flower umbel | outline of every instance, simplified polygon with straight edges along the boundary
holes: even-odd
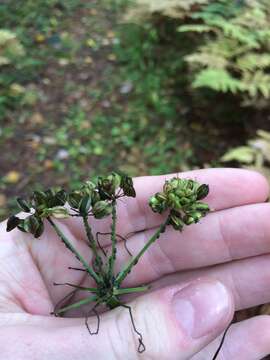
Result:
[[[190,179],[182,179],[176,177],[166,181],[163,187],[163,191],[157,193],[149,199],[149,204],[154,212],[161,213],[169,210],[169,224],[173,226],[175,230],[182,230],[185,225],[189,225],[196,223],[210,211],[209,204],[199,201],[207,196],[209,192],[209,186],[205,184],[200,184],[194,180]]]

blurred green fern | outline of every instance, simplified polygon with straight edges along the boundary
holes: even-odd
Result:
[[[264,100],[270,99],[270,0],[236,0],[232,1],[220,0],[137,0],[135,10],[128,15],[135,17],[149,16],[154,13],[163,16],[168,16],[179,19],[178,31],[188,35],[196,34],[196,41],[192,52],[185,57],[190,69],[193,88],[209,88],[215,91],[241,94],[246,104],[261,105],[268,103]],[[191,36],[191,40],[195,38]]]
[[[269,52],[270,48],[269,36],[270,26],[270,0],[254,1],[242,1],[242,5],[237,2],[227,2],[220,0],[203,7],[197,12],[190,15],[190,17],[194,23],[189,26],[183,25],[179,27],[179,31],[184,32],[196,31],[203,34],[203,44],[198,47],[194,53],[186,57],[186,61],[188,62],[193,73],[193,81],[192,85],[194,88],[203,87],[207,87],[217,91],[243,94],[246,104],[254,104],[259,100],[268,99],[270,96],[270,56]],[[224,6],[217,7],[218,4]],[[231,14],[230,18],[227,14]]]

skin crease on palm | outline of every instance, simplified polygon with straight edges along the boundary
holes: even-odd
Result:
[[[267,181],[259,173],[234,169],[210,169],[181,173],[180,177],[191,178],[210,185],[210,193],[205,200],[213,210],[198,224],[187,227],[181,234],[170,227],[142,258],[125,281],[124,286],[135,286],[147,283],[152,285],[151,290],[142,295],[125,298],[132,307],[136,326],[143,335],[146,350],[142,355],[137,352],[137,336],[133,333],[127,310],[122,308],[101,312],[101,323],[98,335],[89,335],[84,324],[85,308],[70,313],[68,318],[54,318],[50,313],[58,301],[72,290],[66,286],[54,286],[52,282],[66,282],[86,286],[94,285],[82,271],[68,270],[68,267],[80,267],[79,263],[60,241],[47,223],[43,237],[36,239],[18,231],[6,232],[6,221],[0,225],[0,360],[33,360],[152,359],[196,359],[209,360],[219,345],[221,333],[232,320],[234,311],[270,301],[270,204],[266,203],[269,193]],[[160,191],[165,180],[175,175],[134,178],[137,199],[126,198],[118,202],[118,214],[117,233],[123,236],[128,236],[127,247],[134,255],[164,219],[161,215],[153,213],[148,205],[148,198],[156,192]],[[252,360],[261,359],[270,353],[270,318],[266,314],[231,325],[218,359],[223,360]],[[204,331],[195,330],[196,336],[187,334],[185,324],[185,300],[177,317],[172,309],[175,294],[180,294],[182,298],[190,293],[208,292],[211,301],[216,298],[212,288],[218,289],[223,299],[220,306],[214,304],[207,314],[209,318],[222,307],[223,315]],[[91,256],[80,221],[75,219],[58,221],[59,225],[83,256],[91,262]],[[121,240],[117,245],[117,272],[129,257]],[[91,220],[94,233],[98,231],[110,232],[110,220]],[[101,241],[106,250],[110,251],[110,239],[104,236]],[[85,297],[85,293],[79,292],[72,300],[76,301]],[[90,327],[96,327],[96,316],[89,319]],[[199,320],[201,326],[205,318],[196,319],[195,313],[195,327]]]

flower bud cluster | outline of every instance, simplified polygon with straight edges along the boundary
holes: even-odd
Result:
[[[45,191],[34,191],[31,199],[27,200],[20,198],[17,199],[17,203],[21,210],[29,214],[29,216],[23,219],[21,219],[15,216],[11,216],[8,220],[7,225],[7,230],[10,231],[16,227],[20,230],[24,232],[30,233],[34,235],[34,237],[40,237],[44,230],[44,226],[43,222],[44,218],[51,216],[60,219],[69,217],[68,210],[64,206],[66,202],[67,198],[67,193],[63,190],[49,189]]]
[[[113,207],[112,202],[118,198],[124,196],[128,196],[135,197],[136,195],[131,178],[124,174],[119,174],[114,172],[107,176],[98,178],[97,184],[91,181],[87,181],[77,190],[67,193],[63,190],[49,189],[45,191],[34,191],[32,197],[28,200],[18,198],[17,203],[22,211],[29,213],[29,216],[24,219],[21,219],[15,216],[11,216],[8,220],[7,226],[7,230],[10,231],[16,228],[22,231],[30,233],[37,237],[42,235],[44,228],[43,219],[51,217],[60,219],[67,218],[71,215],[80,216],[86,216],[91,215],[98,219],[101,219],[108,216],[112,213]],[[67,203],[75,214],[70,214],[67,205]]]
[[[99,219],[109,216],[112,212],[112,202],[118,198],[124,196],[131,196],[135,197],[136,195],[133,185],[132,179],[126,175],[113,172],[110,175],[98,178],[97,184],[90,181],[85,182],[79,190],[73,192],[68,195],[68,202],[72,209],[79,212],[82,215],[90,214]]]
[[[119,174],[114,172],[109,175],[110,176],[104,177],[99,177],[98,180],[98,191],[102,200],[108,200],[106,199],[112,200],[122,196],[135,197],[136,193],[133,184],[132,178],[124,174]]]
[[[176,177],[166,181],[163,187],[163,191],[157,193],[150,198],[149,205],[154,212],[161,213],[169,210],[169,223],[177,230],[182,230],[185,225],[196,223],[210,211],[208,204],[201,202],[200,200],[206,197],[209,192],[209,186],[205,184],[200,184],[192,179],[181,179]]]

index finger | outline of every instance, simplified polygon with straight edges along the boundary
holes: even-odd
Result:
[[[152,212],[148,204],[150,196],[162,190],[163,185],[165,181],[175,176],[182,178],[187,178],[196,180],[201,183],[205,183],[209,185],[210,190],[209,194],[205,200],[213,209],[218,210],[265,201],[269,193],[269,186],[265,177],[256,172],[242,169],[226,168],[217,168],[213,169],[206,169],[190,171],[176,174],[171,174],[156,176],[146,176],[134,178],[134,184],[136,191],[136,198],[126,198],[122,201],[118,201],[117,210],[118,221],[117,228],[117,233],[125,237],[129,233],[137,232],[155,227],[161,224],[164,220],[164,216]],[[110,232],[111,219],[109,218],[104,221],[92,219],[90,221],[96,232]],[[79,238],[83,239],[85,236],[81,226],[81,222],[77,219],[71,219],[69,224],[74,234]],[[104,246],[108,243],[105,239]]]

